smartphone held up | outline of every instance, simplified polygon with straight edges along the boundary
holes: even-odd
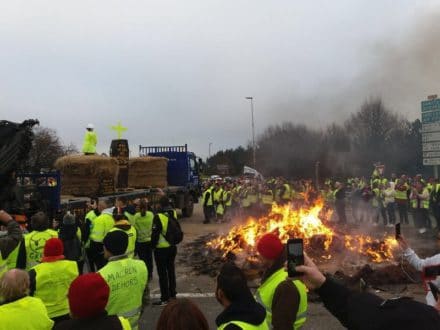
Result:
[[[297,277],[302,275],[302,273],[296,271],[295,269],[297,266],[304,265],[304,256],[303,239],[289,239],[287,243],[287,259],[288,277]]]

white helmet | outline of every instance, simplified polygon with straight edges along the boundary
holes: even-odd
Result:
[[[85,127],[88,129],[94,129],[94,125],[90,123]]]

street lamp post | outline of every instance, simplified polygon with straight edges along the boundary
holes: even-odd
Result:
[[[209,157],[208,158],[212,157],[211,156],[211,150],[212,142],[210,142],[209,145],[209,154],[208,152]]]
[[[254,115],[253,97],[249,96],[245,98],[248,100],[250,100],[251,108],[251,112],[252,130],[252,138],[253,156],[253,166],[255,169],[256,165],[256,151],[255,138],[255,134]]]

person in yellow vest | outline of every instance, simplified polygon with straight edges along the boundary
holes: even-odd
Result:
[[[429,222],[429,200],[430,196],[428,190],[421,181],[416,181],[414,186],[412,189],[410,197],[412,210],[413,210],[415,226],[419,229],[419,234],[424,234],[427,230]]]
[[[288,182],[284,180],[283,179],[282,184],[279,188],[279,193],[280,201],[278,201],[282,204],[286,204],[290,202],[292,197],[292,191],[291,187],[288,183]]]
[[[204,220],[203,223],[206,224],[210,223],[211,219],[216,216],[215,215],[214,200],[213,192],[214,188],[213,187],[209,182],[206,186],[206,188],[203,193],[202,198],[204,216]]]
[[[94,130],[94,125],[92,124],[88,124],[86,128],[86,132],[84,136],[82,151],[85,155],[92,155],[96,154],[97,136]]]
[[[123,214],[130,223],[132,225],[134,225],[134,216],[136,212],[136,209],[134,205],[128,204],[127,199],[122,196],[117,198],[116,203],[116,207],[118,211],[119,214]]]
[[[100,200],[98,204],[98,210],[100,215],[94,219],[93,224],[90,233],[90,245],[89,250],[93,258],[89,259],[89,263],[94,264],[95,269],[100,269],[106,264],[106,260],[104,257],[103,242],[104,238],[109,231],[113,228],[114,224],[113,211],[114,209],[107,200]]]
[[[0,226],[5,227],[6,231],[5,235],[0,237],[0,276],[7,271],[8,263],[15,266],[16,262],[16,257],[12,258],[17,254],[17,249],[23,237],[22,232],[18,223],[8,213],[3,210],[0,210]]]
[[[87,265],[90,271],[93,272],[95,271],[94,252],[90,247],[90,234],[93,227],[94,221],[100,214],[98,207],[99,202],[98,198],[91,198],[88,204],[88,211],[85,217],[82,234],[82,243],[85,249],[85,253],[87,257],[86,262],[87,260]]]
[[[217,221],[220,222],[222,221],[224,213],[224,206],[223,199],[224,189],[218,182],[215,186],[213,193],[214,204],[216,216]]]
[[[136,229],[137,233],[136,245],[135,250],[140,260],[144,261],[148,271],[148,277],[150,283],[153,276],[153,256],[152,258],[153,249],[151,241],[154,213],[148,210],[148,200],[142,199],[139,204],[139,212],[136,213],[134,219],[134,225]]]
[[[395,203],[396,203],[399,216],[399,222],[402,224],[409,224],[408,213],[408,195],[409,185],[404,181],[406,180],[402,177],[400,178],[399,178],[395,186],[395,192],[396,190],[395,199]]]
[[[39,264],[43,255],[43,250],[47,240],[58,237],[58,233],[49,227],[49,220],[46,214],[42,212],[39,212],[31,217],[31,225],[32,231],[29,233],[24,235],[24,239],[19,248],[17,259],[17,268],[24,269],[28,271],[37,264]]]
[[[232,187],[226,183],[225,188],[223,195],[224,214],[223,219],[227,222],[231,220],[232,212]]]
[[[249,216],[250,214],[250,210],[251,204],[249,196],[249,193],[251,189],[250,187],[250,183],[248,183],[244,185],[240,192],[240,205],[242,213],[245,216]]]
[[[268,233],[258,239],[257,244],[257,250],[265,269],[260,287],[257,289],[256,300],[265,307],[267,315],[267,321],[270,327],[274,329],[298,329],[305,323],[307,310],[307,291],[305,285],[299,279],[291,280],[287,279],[287,273],[284,267],[287,256],[285,246],[276,234]]]
[[[244,274],[237,266],[232,263],[225,263],[222,267],[217,278],[217,284],[215,293],[217,301],[225,308],[216,318],[217,330],[245,330],[249,329],[256,330],[270,330],[269,325],[266,321],[266,310],[262,305],[256,302],[247,284],[247,280]]]
[[[128,236],[128,244],[126,252],[125,252],[129,258],[134,258],[135,252],[135,248],[136,244],[137,236],[136,228],[130,224],[129,220],[126,218],[125,214],[114,214],[113,217],[115,221],[114,225],[112,229],[110,229],[110,232],[118,230],[124,231]]]
[[[249,188],[247,192],[247,197],[249,204],[250,202],[249,211],[250,215],[255,217],[258,216],[259,209],[258,196],[258,192],[257,188],[255,184],[250,184]]]
[[[97,329],[116,330],[131,330],[130,322],[125,318],[114,315],[108,315],[105,309],[109,299],[110,293],[110,288],[103,277],[98,273],[89,273],[77,277],[71,284],[68,293],[68,297],[71,319],[58,323],[53,330],[93,330]]]
[[[128,235],[123,231],[117,230],[108,233],[104,239],[104,253],[109,262],[99,272],[110,287],[110,296],[106,308],[108,315],[117,315],[128,319],[133,330],[138,328],[138,321],[143,308],[143,297],[146,290],[148,278],[147,269],[143,261],[130,258],[125,254],[128,244]]]
[[[160,211],[155,216],[153,220],[152,245],[154,248],[154,257],[159,278],[159,283],[161,295],[160,300],[153,302],[153,305],[163,306],[167,304],[170,299],[176,298],[176,285],[175,264],[175,260],[177,253],[177,247],[166,240],[166,235],[168,227],[169,219],[173,210],[172,209],[167,195],[160,198]]]
[[[63,254],[64,250],[63,244],[61,240],[57,238],[51,238],[45,243],[43,257],[40,264],[36,265],[29,271],[30,283],[30,295],[41,299],[47,309],[48,315],[56,324],[63,320],[69,319],[69,310],[67,296],[68,290],[73,280],[79,275],[78,266],[75,261],[66,260]]]
[[[273,201],[274,203],[274,198],[272,190],[267,186],[264,186],[261,191],[260,194],[260,200],[262,212],[264,214],[268,214],[270,211],[272,207]]]
[[[29,330],[48,330],[52,329],[54,322],[48,316],[47,310],[41,299],[28,296],[30,283],[28,272],[18,269],[12,269],[3,274],[0,278],[0,295],[3,300],[0,306],[0,329]]]

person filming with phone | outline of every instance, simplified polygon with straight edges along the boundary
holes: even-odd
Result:
[[[437,310],[423,303],[418,302],[410,298],[405,297],[386,300],[376,295],[365,292],[356,292],[339,283],[330,277],[324,276],[310,258],[304,254],[304,265],[296,267],[296,271],[303,274],[300,278],[310,291],[312,290],[319,295],[323,302],[326,309],[335,317],[339,320],[344,327],[348,329],[365,330],[416,330],[420,329],[429,330],[440,329],[440,315]]]
[[[424,259],[421,259],[409,245],[404,237],[401,234],[397,239],[400,246],[403,251],[403,258],[418,271],[422,272],[422,277],[424,280],[427,289],[429,289],[426,296],[426,301],[428,305],[433,306],[437,306],[437,300],[434,295],[435,294],[432,290],[432,288],[440,288],[440,254],[435,255]],[[428,283],[431,283],[435,287],[430,287]],[[438,240],[438,244],[440,247],[440,240]]]
[[[303,282],[299,279],[286,279],[288,274],[284,268],[284,265],[287,259],[287,253],[286,248],[277,235],[269,233],[259,238],[257,245],[257,250],[264,267],[264,271],[260,287],[257,289],[256,298],[257,302],[261,303],[266,310],[267,316],[267,320],[271,328],[275,330],[283,329],[298,329],[306,322],[307,304],[307,290]],[[302,256],[302,240],[294,249],[301,251]]]

